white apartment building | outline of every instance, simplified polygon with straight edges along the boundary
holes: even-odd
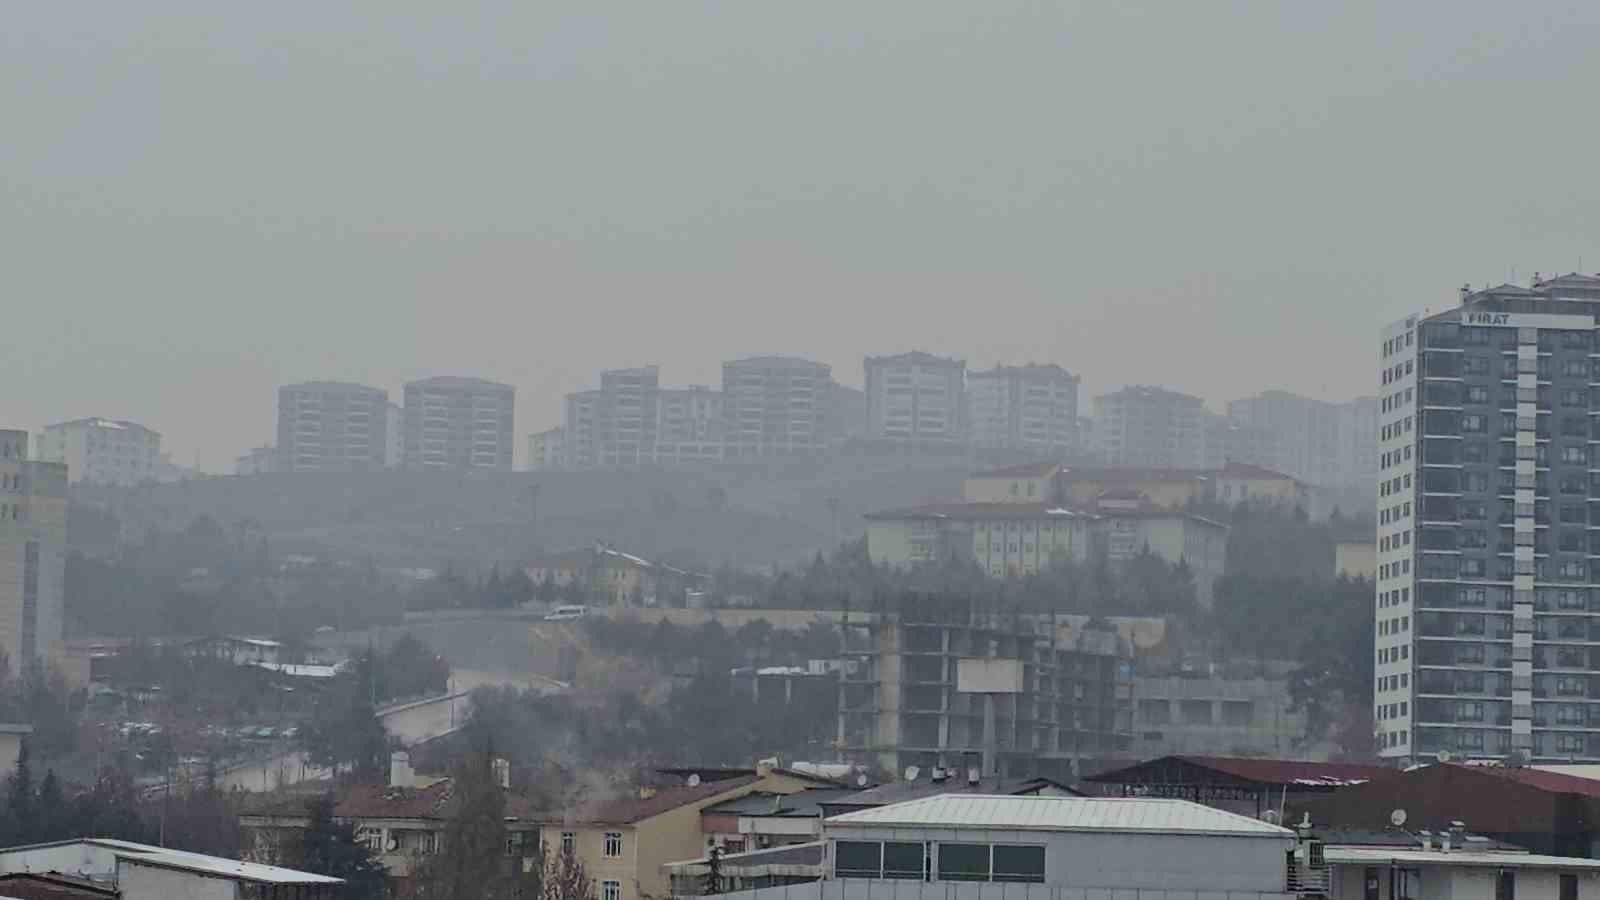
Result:
[[[120,486],[130,486],[160,479],[162,463],[159,433],[134,422],[101,418],[84,418],[50,425],[40,434],[36,453],[39,460],[66,463],[72,483]]]
[[[384,465],[389,468],[396,468],[402,465],[404,456],[404,419],[402,407],[391,401],[386,404]]]
[[[722,390],[727,427],[726,454],[728,459],[815,452],[827,448],[833,436],[827,427],[833,420],[830,408],[834,393],[830,366],[798,357],[760,356],[724,362]]]
[[[1028,364],[1020,366],[998,366],[992,370],[969,372],[966,386],[967,408],[966,422],[971,442],[979,448],[1029,451],[1060,459],[1078,448],[1078,406],[1079,378],[1054,364]]]
[[[917,351],[893,356],[866,357],[864,363],[867,406],[867,437],[871,439],[918,443],[950,443],[965,439],[965,362]]]
[[[548,471],[566,469],[568,465],[566,454],[566,428],[558,427],[528,435],[528,470],[533,471]]]
[[[1097,397],[1094,401],[1094,452],[1108,465],[1177,469],[1202,469],[1207,463],[1205,409],[1201,398],[1153,386],[1131,386]]]
[[[706,386],[692,386],[684,389],[663,389],[658,392],[656,404],[657,417],[654,461],[661,464],[675,464],[721,460],[724,454],[726,430],[723,393]]]
[[[1283,390],[1267,390],[1256,396],[1235,401],[1228,404],[1228,419],[1241,426],[1251,426],[1271,433],[1271,459],[1237,459],[1271,467],[1317,487],[1335,487],[1368,484],[1376,477],[1376,436],[1378,405],[1377,397],[1364,397],[1338,404],[1302,397]]]
[[[1572,275],[1461,294],[1461,304],[1437,313],[1412,315],[1382,330],[1380,347],[1380,388],[1374,715],[1381,755],[1396,759],[1424,759],[1446,752],[1467,758],[1505,758],[1513,753],[1535,762],[1600,761],[1600,470],[1600,351],[1594,335],[1600,304],[1600,277]]]
[[[389,418],[392,407],[385,390],[354,383],[330,381],[313,381],[282,386],[278,390],[278,471],[344,471],[382,467],[387,464],[391,438]]]
[[[408,468],[445,469],[487,469],[510,471],[513,462],[515,388],[508,385],[471,377],[444,376],[409,382],[404,389],[404,465]]]

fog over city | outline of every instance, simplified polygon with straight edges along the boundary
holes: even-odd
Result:
[[[31,427],[112,409],[164,432],[176,460],[224,473],[239,452],[272,439],[263,424],[275,384],[329,376],[389,387],[419,376],[467,371],[518,386],[518,420],[532,428],[559,424],[561,394],[585,386],[596,368],[659,363],[675,383],[715,383],[719,358],[770,352],[811,354],[857,385],[862,354],[922,349],[988,364],[1052,360],[1084,375],[1087,393],[1134,382],[1179,383],[1217,406],[1266,382],[1329,401],[1371,392],[1371,323],[1452,298],[1453,287],[1576,269],[1595,238],[1592,93],[1600,65],[1589,44],[1600,10],[1585,2],[1424,4],[827,2],[788,5],[296,4],[240,8],[178,1],[96,8],[34,3],[14,10],[0,42],[0,237],[7,247],[8,320],[0,357],[8,417]]]
[[[0,897],[270,900],[1042,900],[1136,896],[1141,900],[1584,900],[1600,893],[1600,121],[1600,4],[1589,2],[1063,2],[272,3],[14,4],[0,32]]]

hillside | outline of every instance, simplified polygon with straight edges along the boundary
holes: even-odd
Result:
[[[959,495],[962,478],[975,467],[1013,461],[1008,459],[974,459],[964,454],[923,454],[867,449],[823,458],[770,459],[749,464],[676,468],[569,472],[455,473],[384,471],[345,473],[290,473],[217,477],[127,489],[75,487],[73,499],[81,510],[103,510],[117,517],[124,542],[152,529],[180,529],[201,515],[211,516],[228,528],[265,535],[274,553],[324,551],[396,566],[432,566],[448,561],[479,565],[522,561],[533,555],[605,539],[636,552],[703,566],[762,567],[804,559],[835,543],[835,528],[828,500],[838,500],[838,540],[860,535],[865,512]]]

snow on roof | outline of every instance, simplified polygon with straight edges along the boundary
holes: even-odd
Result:
[[[827,820],[824,826],[901,827],[1119,832],[1226,835],[1293,839],[1294,833],[1279,826],[1183,800],[1165,799],[943,794],[850,813]]]

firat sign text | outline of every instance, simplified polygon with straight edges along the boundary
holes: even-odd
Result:
[[[1509,313],[1475,313],[1467,313],[1465,324],[1474,325],[1509,325],[1512,317]]]

